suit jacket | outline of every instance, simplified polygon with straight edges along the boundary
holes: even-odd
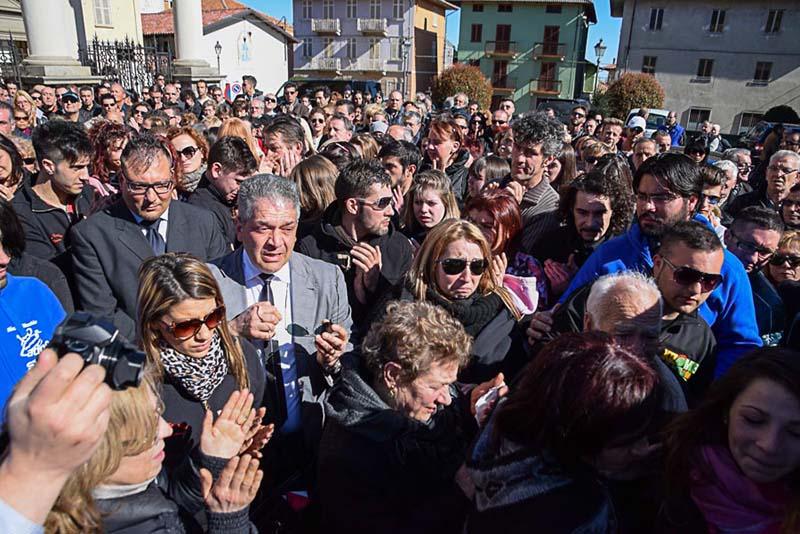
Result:
[[[112,318],[121,333],[129,339],[135,339],[138,283],[138,270],[143,262],[154,255],[153,250],[124,202],[119,200],[74,226],[70,232],[75,281],[80,301],[80,308],[97,315]],[[208,261],[221,256],[229,250],[212,214],[206,210],[173,200],[170,204],[166,246],[166,252],[184,252],[192,254],[202,261]]]
[[[293,321],[291,325],[295,349],[298,383],[301,395],[301,416],[306,437],[312,444],[321,432],[323,420],[322,401],[326,392],[333,383],[333,377],[325,373],[317,362],[314,337],[319,331],[323,321],[328,320],[345,328],[350,333],[352,322],[344,276],[337,266],[293,252],[289,260],[291,281],[289,290],[291,295]],[[226,307],[227,317],[230,321],[247,309],[247,304],[243,262],[244,249],[240,247],[235,251],[213,262],[209,266],[220,287]],[[268,363],[266,371],[268,384],[265,400],[268,410],[268,418],[271,413],[278,429],[286,419],[286,408],[282,382],[279,365],[272,365]]]

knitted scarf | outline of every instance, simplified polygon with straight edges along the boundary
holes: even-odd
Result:
[[[468,299],[456,300],[448,300],[429,287],[426,293],[426,299],[442,307],[446,310],[463,325],[467,333],[474,338],[479,334],[482,330],[502,309],[504,304],[500,296],[495,293],[491,293],[487,295],[474,295]]]

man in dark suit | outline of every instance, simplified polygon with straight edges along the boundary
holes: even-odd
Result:
[[[278,430],[269,447],[267,456],[278,457],[278,462],[265,462],[280,470],[275,476],[279,484],[294,472],[307,470],[311,465],[310,458],[322,428],[322,397],[331,386],[341,366],[339,359],[344,351],[349,349],[348,340],[352,324],[345,282],[341,270],[334,265],[293,252],[300,208],[299,197],[294,182],[275,176],[262,174],[246,179],[239,188],[237,232],[243,246],[209,266],[220,285],[232,331],[254,342],[261,352],[271,386],[267,392],[268,414]]]
[[[222,256],[229,250],[212,214],[206,210],[178,202],[171,202],[171,194],[175,184],[171,155],[164,141],[149,135],[143,135],[130,141],[121,155],[122,167],[119,177],[121,199],[103,209],[72,228],[70,232],[75,281],[81,308],[92,313],[112,318],[123,335],[132,339],[136,334],[137,275],[141,263],[150,257],[167,252],[188,252],[205,261]]]

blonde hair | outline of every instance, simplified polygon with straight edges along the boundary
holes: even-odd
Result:
[[[788,231],[783,234],[780,240],[778,246],[778,250],[784,249],[788,249],[796,253],[800,253],[800,231]]]
[[[155,375],[159,379],[163,379],[164,373],[159,347],[160,333],[154,326],[169,310],[172,306],[188,299],[198,299],[213,298],[218,306],[224,305],[218,284],[206,265],[192,255],[184,253],[167,253],[149,259],[143,263],[139,271],[139,287],[137,304],[138,334],[140,342]],[[246,364],[241,346],[230,330],[227,320],[223,317],[216,329],[221,339],[221,343],[228,365],[230,374],[235,378],[238,389],[250,388],[250,384]]]
[[[28,119],[30,122],[32,129],[38,125],[37,116],[37,107],[33,99],[28,92],[21,89],[18,89],[15,95],[14,100],[14,108],[24,111],[21,107],[17,105],[17,99],[23,99],[30,103],[31,108],[28,112]]]
[[[93,533],[103,533],[101,517],[92,496],[92,490],[112,476],[118,469],[123,458],[139,454],[152,447],[157,437],[160,414],[164,412],[155,385],[155,377],[147,370],[140,386],[113,392],[111,398],[109,423],[97,449],[89,460],[75,471],[67,480],[45,522],[45,532],[62,534]],[[152,405],[156,398],[156,407]]]
[[[350,143],[352,144],[360,151],[362,159],[376,159],[380,150],[380,146],[374,137],[367,133],[359,133],[351,137]]]
[[[295,166],[289,177],[296,184],[304,219],[313,219],[321,216],[325,209],[336,200],[334,186],[339,173],[337,167],[329,160],[321,155],[315,154],[304,159]]]
[[[441,221],[448,219],[457,219],[461,217],[460,212],[454,193],[453,195],[451,184],[445,173],[439,170],[430,169],[416,174],[409,190],[403,210],[403,221],[405,228],[414,233],[422,229],[414,214],[414,202],[417,196],[429,191],[435,192],[440,198],[445,208],[445,212]]]
[[[491,264],[492,256],[490,246],[480,229],[472,223],[461,219],[448,219],[443,221],[429,232],[425,240],[416,255],[407,276],[410,288],[416,300],[422,301],[426,300],[428,287],[440,294],[440,289],[436,285],[436,270],[439,265],[438,261],[446,248],[450,243],[462,239],[478,245],[481,250],[483,258]],[[509,292],[504,287],[496,285],[490,268],[487,268],[481,276],[475,293],[482,295],[497,294],[509,310],[518,321],[521,317]]]
[[[602,156],[614,152],[611,146],[599,141],[583,147],[581,151],[582,157],[593,157],[598,158]]]
[[[264,155],[253,136],[249,123],[239,118],[232,117],[224,120],[219,128],[217,135],[218,139],[228,136],[237,137],[243,139],[247,144],[256,161],[259,163]]]

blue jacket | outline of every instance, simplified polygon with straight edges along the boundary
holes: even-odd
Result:
[[[7,284],[0,292],[0,420],[2,419],[6,402],[16,384],[35,363],[38,355],[48,345],[56,326],[65,318],[65,311],[56,297],[44,283],[35,278],[21,277],[6,274]]]
[[[718,358],[715,375],[719,377],[742,355],[762,345],[758,330],[751,286],[741,262],[731,253],[725,249],[721,273],[723,281],[709,296],[707,300],[698,310],[699,314],[711,327],[717,341]],[[648,241],[641,232],[638,223],[634,223],[628,231],[598,247],[578,272],[561,299],[561,304],[577,289],[606,274],[628,270],[638,271],[650,274],[654,265]],[[697,215],[696,220],[708,224],[704,217]]]
[[[665,131],[669,133],[671,137],[671,146],[681,146],[686,143],[684,138],[685,134],[685,130],[680,124],[676,123],[675,125],[671,127],[663,126],[658,129]]]

